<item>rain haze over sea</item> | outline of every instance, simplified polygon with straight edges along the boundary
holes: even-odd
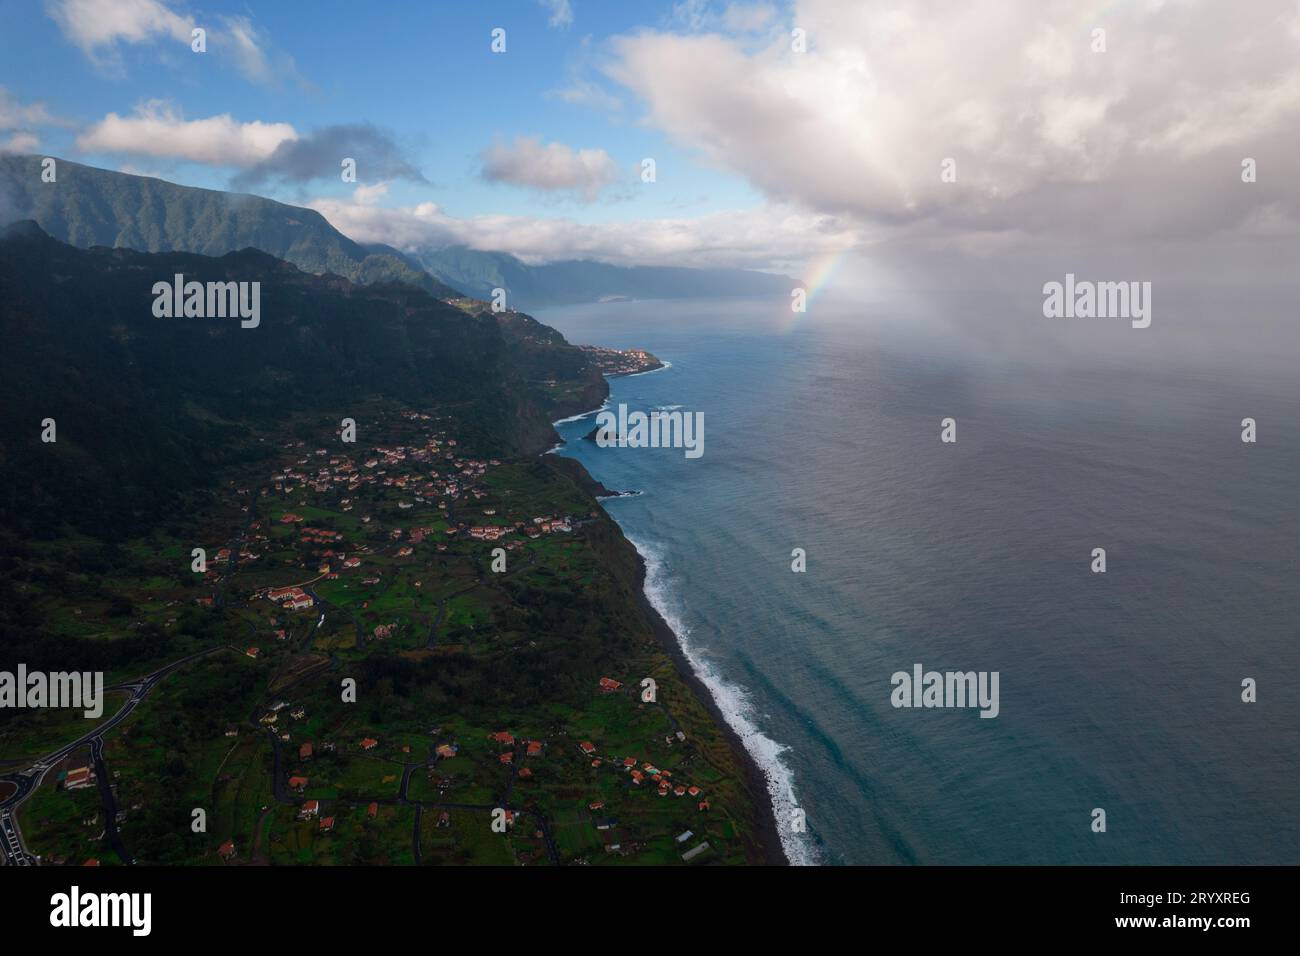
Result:
[[[600,448],[585,440],[592,417],[559,425],[565,448],[610,489],[641,492],[606,504],[648,561],[648,591],[769,776],[780,825],[796,805],[806,813],[808,833],[782,836],[792,860],[836,864],[1294,864],[1300,862],[1300,764],[1299,537],[1300,404],[1292,358],[1217,347],[1189,311],[1176,339],[1168,334],[1174,303],[1146,331],[1103,320],[1059,326],[1002,298],[968,295],[938,305],[902,299],[820,304],[793,322],[788,303],[752,301],[628,302],[545,310],[538,315],[574,342],[648,349],[672,364],[663,371],[612,380],[612,405],[704,412],[705,454],[691,461],[678,449]],[[891,706],[891,675],[920,663],[926,670],[999,672],[1000,714],[983,720],[975,709],[899,709]],[[1245,417],[1258,421],[1258,443],[1240,441]],[[955,418],[957,442],[940,442],[940,421]],[[1106,549],[1107,573],[1091,573],[1092,550]],[[1106,810],[1107,833],[1091,832],[1093,808]],[[1241,700],[1245,678],[1258,681],[1258,703]],[[794,548],[807,551],[807,572],[790,570]]]

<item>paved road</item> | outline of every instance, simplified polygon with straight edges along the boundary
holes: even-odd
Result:
[[[107,691],[125,691],[130,693],[128,700],[114,715],[72,742],[38,759],[26,769],[0,777],[18,788],[0,803],[0,859],[6,865],[37,865],[37,858],[26,849],[16,817],[18,808],[39,788],[49,770],[79,748],[91,744],[92,759],[98,767],[102,767],[103,736],[123,722],[160,681],[177,669],[195,660],[223,650],[235,650],[224,645],[194,653],[169,664],[150,674],[108,687]],[[101,791],[109,784],[104,779],[100,783]],[[110,830],[116,836],[115,827],[110,819]]]

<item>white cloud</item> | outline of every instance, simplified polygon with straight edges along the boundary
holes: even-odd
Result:
[[[740,32],[752,32],[762,30],[768,27],[775,17],[776,12],[774,7],[767,3],[732,3],[727,6],[722,15],[722,21],[728,29]]]
[[[567,86],[549,90],[544,94],[549,98],[558,99],[574,105],[615,112],[622,108],[622,101],[601,86],[587,79],[574,77]]]
[[[272,57],[269,41],[246,15],[220,16],[202,20],[175,12],[162,0],[47,0],[46,9],[68,39],[81,48],[93,62],[113,61],[118,43],[141,44],[168,39],[190,45],[194,28],[201,27],[206,30],[209,55],[229,53],[237,69],[247,78],[256,83],[275,85],[286,75],[300,79],[291,58],[281,55]]]
[[[461,244],[482,250],[508,252],[530,262],[570,259],[592,259],[622,265],[720,266],[783,270],[798,269],[804,260],[862,244],[863,238],[855,229],[833,218],[773,205],[688,218],[671,218],[590,224],[564,218],[492,215],[461,219],[450,216],[432,202],[410,207],[382,208],[356,198],[354,202],[322,198],[309,203],[343,233],[361,243],[382,242],[407,251]]]
[[[376,204],[386,196],[389,190],[389,183],[384,181],[369,185],[361,184],[356,186],[353,192],[354,203],[365,206],[372,206]]]
[[[256,82],[268,83],[275,81],[275,73],[268,59],[266,51],[257,31],[248,18],[243,16],[221,18],[226,27],[226,36],[232,47],[241,72],[250,79]]]
[[[92,58],[100,48],[112,46],[118,42],[139,43],[167,37],[189,44],[195,22],[192,17],[178,15],[160,0],[48,0],[47,10],[66,36]]]
[[[0,153],[8,153],[23,154],[35,152],[39,145],[39,139],[35,134],[24,131],[18,131],[9,136],[0,146]]]
[[[553,27],[566,27],[572,24],[574,17],[573,5],[569,0],[539,0],[540,4],[549,11],[548,24]]]
[[[62,122],[51,115],[42,103],[23,104],[6,88],[0,85],[0,130],[26,129],[35,126],[55,124],[62,126]]]
[[[591,35],[583,36],[569,51],[565,68],[566,82],[562,87],[547,90],[544,94],[547,98],[558,99],[571,104],[613,112],[622,109],[623,102],[593,77],[594,51]]]
[[[1101,24],[1082,16],[1074,0],[1009,0],[996,4],[861,3],[856,0],[804,0],[794,5],[788,22],[807,30],[808,52],[794,53],[786,25],[757,42],[746,31],[758,23],[737,12],[719,17],[703,2],[678,5],[674,31],[652,30],[615,38],[606,72],[643,102],[646,120],[717,167],[741,175],[771,200],[916,234],[928,230],[945,240],[996,235],[1209,234],[1245,223],[1266,203],[1300,211],[1298,179],[1281,173],[1300,149],[1300,5],[1293,0],[1256,0],[1247,16],[1232,16],[1202,0],[1155,1],[1108,6]],[[1239,181],[1240,159],[1254,156],[1278,174],[1248,187]],[[942,182],[939,164],[948,156],[957,160],[958,182]],[[1107,52],[1091,52],[1091,29],[1107,28]]]
[[[298,134],[291,124],[256,121],[240,123],[227,114],[187,121],[180,112],[164,101],[150,101],[137,106],[132,115],[125,117],[110,113],[79,136],[76,142],[78,149],[87,152],[107,152],[178,158],[207,164],[246,167],[268,159],[282,143],[298,139]]]
[[[483,179],[551,192],[571,192],[589,202],[595,200],[600,193],[619,178],[619,167],[604,149],[585,149],[577,150],[558,142],[543,144],[539,137],[520,137],[510,146],[495,144],[480,155]]]
[[[43,126],[67,126],[68,122],[51,115],[43,103],[36,102],[24,104],[5,87],[0,86],[0,133],[8,134],[0,143],[0,153],[30,153],[36,151],[41,143],[35,128]]]

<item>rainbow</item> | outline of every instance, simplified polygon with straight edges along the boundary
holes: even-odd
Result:
[[[837,272],[854,247],[852,243],[847,243],[837,249],[832,249],[813,258],[807,265],[806,278],[799,286],[805,289],[807,310],[810,311],[818,295],[828,287]],[[790,333],[800,326],[807,313],[793,312],[788,301],[784,305],[785,310],[780,325],[781,332]]]

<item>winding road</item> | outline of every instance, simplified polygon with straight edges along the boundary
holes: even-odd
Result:
[[[72,742],[38,759],[25,769],[2,776],[0,780],[12,784],[16,789],[0,802],[0,859],[6,865],[29,866],[38,864],[39,859],[25,847],[16,815],[19,807],[37,791],[49,771],[78,749],[89,744],[101,794],[105,795],[106,831],[109,842],[126,863],[133,862],[122,845],[116,827],[115,815],[116,809],[103,761],[103,737],[128,717],[161,680],[184,665],[223,650],[237,651],[232,646],[222,645],[193,653],[144,676],[107,687],[105,691],[125,691],[130,693],[129,698],[115,714]]]

